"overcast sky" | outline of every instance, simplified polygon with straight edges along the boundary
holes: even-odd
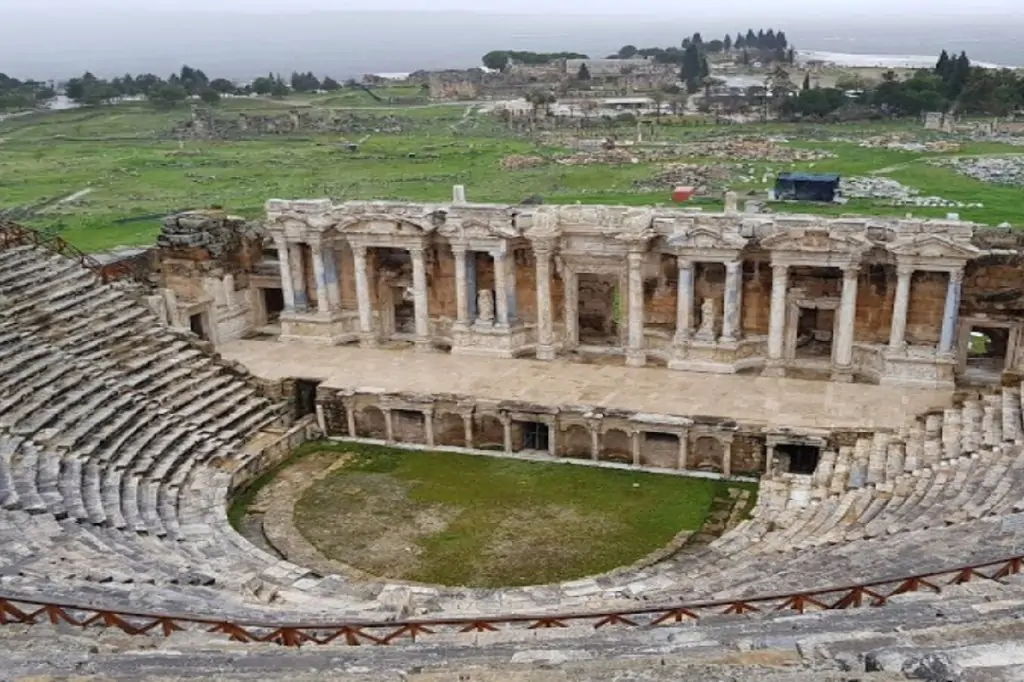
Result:
[[[479,0],[287,0],[148,0],[141,2],[137,0],[0,0],[0,10],[67,10],[114,9],[182,11],[224,11],[274,13],[290,13],[310,11],[397,10],[433,10],[490,11],[502,13],[642,14],[719,18],[731,17],[739,23],[744,23],[738,12],[749,12],[762,16],[770,12],[780,17],[838,15],[862,18],[878,13],[909,16],[919,13],[928,17],[960,15],[1009,15],[1024,16],[1024,4],[1019,0],[970,0],[963,2],[948,0],[834,0],[823,3],[809,3],[805,0],[723,0],[707,4],[660,0],[520,0],[498,2]]]

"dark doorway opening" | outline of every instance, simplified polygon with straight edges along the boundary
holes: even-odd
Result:
[[[800,444],[781,444],[776,446],[776,454],[788,456],[788,472],[795,474],[812,475],[817,467],[820,456],[820,448],[816,446]]]
[[[975,325],[971,327],[967,351],[966,369],[968,378],[983,383],[994,383],[999,381],[1006,366],[1009,343],[1010,329],[1005,327],[987,327]]]
[[[316,398],[317,388],[321,382],[319,380],[303,379],[295,379],[295,418],[300,418],[316,412]]]
[[[523,447],[527,450],[549,451],[549,432],[548,425],[540,422],[521,422],[523,433]]]
[[[189,326],[191,331],[201,339],[206,340],[207,336],[203,322],[203,316],[200,312],[189,316]]]
[[[415,334],[415,307],[411,290],[404,287],[394,287],[394,309],[395,331],[400,334]]]
[[[797,322],[796,358],[831,358],[833,339],[833,328],[835,311],[831,309],[800,307]]]
[[[578,276],[578,326],[580,343],[585,345],[606,346],[621,346],[620,330],[621,306],[618,277],[583,273]]]
[[[267,319],[267,323],[276,323],[285,307],[284,303],[283,292],[281,288],[266,288],[262,290]]]

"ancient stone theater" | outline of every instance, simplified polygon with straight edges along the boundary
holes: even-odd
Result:
[[[807,682],[822,680],[1009,680],[1021,662],[1024,430],[1021,407],[1024,246],[1017,232],[948,219],[837,217],[747,211],[728,193],[722,213],[672,207],[471,204],[457,186],[449,203],[269,200],[264,221],[250,222],[215,209],[171,215],[152,249],[88,257],[59,239],[0,220],[0,669],[12,676],[46,674],[134,680],[172,668],[179,677],[278,679],[306,670],[313,680],[719,679]],[[404,583],[310,569],[267,545],[244,539],[228,521],[227,505],[303,442],[322,438],[759,483],[751,517],[726,513],[720,537],[609,573],[557,584],[485,590]]]

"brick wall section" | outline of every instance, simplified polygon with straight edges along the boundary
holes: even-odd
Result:
[[[961,315],[986,315],[995,319],[1019,319],[1024,316],[1024,258],[1017,256],[997,256],[981,259],[969,265],[965,271],[964,290],[961,308]]]
[[[757,335],[767,335],[769,331],[771,291],[772,285],[772,269],[767,261],[745,261],[743,267],[742,318],[742,327],[744,334]]]
[[[854,340],[861,343],[883,344],[888,343],[891,329],[892,312],[896,288],[896,270],[892,267],[878,264],[862,267],[858,280],[857,301]]]
[[[731,472],[738,474],[756,474],[763,470],[765,446],[762,439],[749,436],[734,436],[731,448]]]
[[[939,340],[949,276],[942,272],[933,272],[917,271],[912,275],[906,337],[908,343],[919,345],[937,344]]]

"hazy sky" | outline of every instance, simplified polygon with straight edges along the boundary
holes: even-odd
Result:
[[[1021,0],[971,0],[967,3],[948,0],[834,0],[830,2],[809,4],[806,0],[725,0],[704,4],[662,0],[521,0],[499,2],[476,0],[287,0],[151,0],[141,3],[137,0],[0,0],[0,10],[68,10],[113,9],[183,11],[223,11],[273,13],[292,13],[309,11],[400,10],[452,10],[506,13],[643,14],[719,18],[731,17],[743,22],[735,13],[747,11],[761,16],[771,12],[781,17],[839,15],[861,18],[876,14],[911,16],[918,13],[927,17],[962,15],[1024,15]]]

